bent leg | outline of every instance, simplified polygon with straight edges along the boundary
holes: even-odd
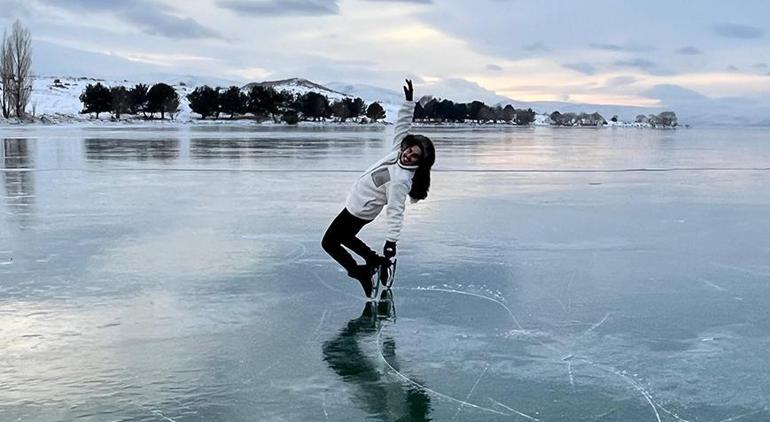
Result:
[[[377,255],[375,251],[370,248],[367,244],[354,235],[345,239],[344,238],[342,244],[358,255],[365,259],[368,264],[377,263]]]
[[[368,256],[358,252],[361,251],[367,253],[363,248],[372,251],[363,242],[356,238],[356,235],[360,230],[368,221],[360,219],[352,215],[344,208],[332,222],[326,232],[322,240],[322,247],[328,254],[347,270],[348,274],[354,274],[357,264],[355,260],[342,245],[347,246],[352,250],[365,258]],[[352,243],[354,247],[348,246],[353,238]]]

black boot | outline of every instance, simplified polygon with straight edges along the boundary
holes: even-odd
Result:
[[[358,280],[364,290],[365,294],[367,298],[371,298],[373,288],[372,277],[375,270],[376,272],[376,267],[371,267],[367,264],[368,265],[358,265],[352,272],[347,275],[357,280]]]

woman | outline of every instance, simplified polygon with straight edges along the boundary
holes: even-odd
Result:
[[[370,297],[373,289],[372,278],[379,265],[387,264],[396,253],[396,246],[403,223],[403,217],[407,195],[413,203],[426,198],[430,185],[430,171],[435,159],[435,150],[432,142],[426,136],[409,134],[414,111],[413,88],[411,80],[407,80],[404,87],[405,101],[398,113],[392,151],[368,169],[354,184],[347,198],[345,207],[332,222],[322,239],[322,246],[325,251],[346,269],[349,276],[359,281],[367,297]],[[387,233],[382,257],[357,237],[358,232],[380,214],[384,207],[386,213]],[[349,249],[364,259],[366,263],[360,266],[345,248]]]

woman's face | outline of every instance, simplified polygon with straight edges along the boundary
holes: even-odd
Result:
[[[401,157],[401,164],[409,166],[413,166],[418,164],[422,158],[423,152],[419,145],[413,145],[403,150]]]

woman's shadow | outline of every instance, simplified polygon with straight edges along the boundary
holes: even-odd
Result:
[[[387,366],[380,357],[365,354],[361,348],[361,340],[372,339],[378,342],[381,328],[384,323],[395,323],[395,307],[391,291],[384,291],[380,302],[368,302],[363,309],[361,316],[349,321],[335,337],[323,344],[323,360],[345,381],[354,386],[351,400],[354,404],[376,419],[388,421],[428,421],[431,409],[429,396],[417,386],[407,385],[386,375]],[[383,333],[381,349],[383,357],[394,369],[399,370],[395,339]]]

